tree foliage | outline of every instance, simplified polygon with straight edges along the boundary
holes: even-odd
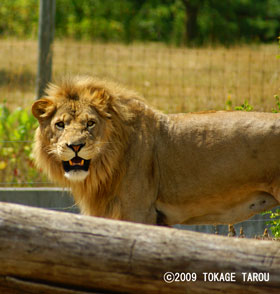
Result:
[[[56,36],[80,39],[127,42],[138,41],[158,41],[180,45],[185,44],[190,45],[213,44],[218,43],[228,45],[239,42],[265,42],[274,41],[280,30],[280,0],[229,0],[225,1],[215,0],[105,0],[56,0]],[[0,5],[0,34],[6,36],[29,37],[36,37],[38,20],[38,0],[1,0]]]

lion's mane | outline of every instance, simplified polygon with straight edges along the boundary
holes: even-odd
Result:
[[[115,191],[117,190],[122,174],[125,173],[125,154],[127,146],[127,140],[132,128],[131,123],[135,112],[139,109],[143,107],[142,98],[136,93],[126,89],[114,83],[101,80],[89,77],[76,77],[76,78],[64,80],[59,87],[52,84],[47,88],[45,97],[40,100],[52,101],[55,105],[41,105],[43,109],[33,106],[33,114],[42,122],[35,135],[35,142],[33,150],[34,159],[37,167],[45,172],[51,180],[67,188],[71,188],[76,202],[80,207],[83,214],[93,214],[97,216],[108,216],[112,218],[120,218],[120,211]],[[49,141],[47,133],[51,131],[49,127],[49,121],[46,117],[51,113],[52,117],[63,102],[69,105],[81,96],[85,97],[85,102],[92,103],[101,117],[111,117],[107,122],[107,133],[103,135],[103,139],[107,141],[107,147],[100,151],[97,160],[90,164],[89,170],[90,174],[83,182],[72,183],[65,178],[61,163],[50,153],[52,142]]]

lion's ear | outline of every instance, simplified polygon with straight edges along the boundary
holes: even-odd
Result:
[[[103,117],[111,118],[111,116],[108,112],[108,107],[111,102],[111,96],[103,89],[97,89],[99,90],[95,90],[93,94],[92,99],[94,105],[101,115],[105,116]]]
[[[39,120],[40,121],[51,116],[55,110],[56,108],[55,104],[49,99],[45,98],[42,98],[37,101],[33,103],[32,108],[32,112],[35,118]]]
[[[110,95],[103,89],[95,89],[93,93],[92,99],[95,101],[97,101],[101,104],[107,104],[109,99],[110,99]]]

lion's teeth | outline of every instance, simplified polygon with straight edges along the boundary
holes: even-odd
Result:
[[[71,161],[73,160],[69,160],[69,162],[70,166],[79,165],[79,166],[83,166],[84,164],[84,160],[80,160],[82,161],[76,163],[76,162]]]

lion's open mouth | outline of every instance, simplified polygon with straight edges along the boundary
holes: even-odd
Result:
[[[69,172],[73,170],[81,170],[88,171],[89,167],[90,160],[86,160],[81,158],[77,156],[68,161],[62,161],[65,172]]]

